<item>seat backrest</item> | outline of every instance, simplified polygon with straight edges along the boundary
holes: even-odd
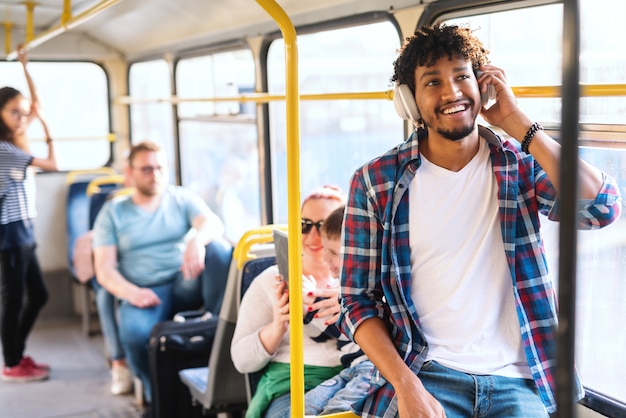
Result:
[[[91,182],[96,178],[108,176],[113,174],[115,170],[106,167],[94,170],[83,170],[68,172],[67,179],[68,188],[66,204],[66,223],[67,241],[68,265],[72,274],[74,274],[73,259],[73,255],[76,239],[87,232],[90,228],[89,216],[90,212],[90,200],[87,191]]]
[[[101,177],[93,180],[87,187],[87,194],[89,198],[89,229],[92,229],[97,215],[104,204],[110,197],[115,192],[123,188],[124,177],[119,175],[115,175],[113,176]]]
[[[73,254],[75,243],[78,238],[89,230],[89,200],[86,194],[86,191],[89,180],[76,181],[68,185],[68,190],[66,208],[66,221],[68,260],[70,270],[74,275],[73,258]]]
[[[263,271],[276,263],[274,255],[269,257],[252,260],[246,264],[241,282],[240,301],[254,279]],[[253,373],[246,374],[246,395],[248,403],[251,400],[252,396],[256,390],[257,385],[265,370],[263,369]]]
[[[236,370],[230,355],[230,347],[235,328],[241,297],[252,281],[261,271],[275,263],[273,244],[262,244],[245,252],[249,257],[240,269],[241,258],[234,257],[230,267],[229,276],[220,313],[215,337],[209,361],[207,389],[201,402],[207,409],[222,410],[246,409],[249,400],[247,378]],[[240,241],[234,253],[240,254]]]

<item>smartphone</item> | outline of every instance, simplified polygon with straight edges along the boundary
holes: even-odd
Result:
[[[288,254],[288,236],[286,232],[278,229],[273,229],[273,235],[275,250],[276,261],[279,272],[282,276],[283,280],[285,284],[285,289],[288,289],[289,277]]]

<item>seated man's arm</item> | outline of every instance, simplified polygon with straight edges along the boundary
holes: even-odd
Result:
[[[133,305],[140,308],[144,308],[160,304],[161,302],[157,295],[149,288],[142,288],[130,282],[124,278],[117,268],[117,247],[113,245],[94,247],[94,262],[96,277],[99,283],[112,294],[118,298],[126,300]]]
[[[183,258],[183,263],[181,270],[185,279],[196,278],[203,271],[205,264],[205,247],[214,239],[222,237],[224,233],[224,226],[220,219],[210,210],[205,213],[201,213],[194,218],[192,222],[192,227],[186,236],[186,246]]]

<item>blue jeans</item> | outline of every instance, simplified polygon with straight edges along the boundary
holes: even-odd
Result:
[[[447,418],[485,418],[489,417],[498,418],[502,417],[513,418],[535,418],[548,417],[548,414],[540,398],[534,381],[530,379],[514,378],[492,375],[476,375],[460,372],[443,366],[433,361],[428,361],[424,365],[419,373],[419,378],[426,389],[441,403],[445,410]]]
[[[273,400],[269,407],[267,409],[264,414],[264,418],[291,418],[290,408],[291,396],[290,391],[289,393],[284,394]]]
[[[363,361],[357,365],[344,369],[336,376],[323,382],[305,394],[305,415],[323,415],[348,411],[352,410],[351,406],[365,396],[370,386],[370,382],[374,367],[371,361]]]
[[[217,316],[222,302],[232,254],[232,247],[223,240],[213,240],[207,247],[205,262],[205,269],[199,279],[185,280],[179,272],[169,283],[151,287],[161,300],[161,304],[150,308],[137,308],[126,301],[122,300],[119,307],[119,334],[129,365],[135,376],[141,379],[144,389],[144,394],[147,402],[151,402],[151,392],[148,356],[148,346],[152,328],[158,323],[171,318],[176,313],[181,311],[198,309],[203,306],[208,311]]]
[[[97,310],[106,348],[111,360],[120,360],[125,358],[125,354],[120,340],[118,327],[117,310],[117,302],[116,298],[99,284],[95,278],[90,281],[95,293]]]
[[[147,351],[152,328],[159,322],[170,319],[177,311],[197,309],[201,306],[200,280],[184,280],[181,274],[177,274],[173,281],[165,284],[150,287],[157,295],[161,301],[159,305],[147,308],[139,308],[132,305],[127,300],[122,300],[119,307],[120,320],[119,324],[120,338],[126,354],[128,363],[135,376],[141,379],[144,389],[144,394],[147,402],[151,402],[150,372]]]
[[[365,396],[370,386],[370,381],[373,370],[373,364],[369,361],[364,361],[353,367],[344,369],[334,377],[323,382],[306,393],[304,397],[305,407],[304,415],[322,415],[341,412],[351,411],[352,404]],[[291,394],[287,393],[273,400],[263,416],[267,418],[291,418],[290,404],[291,400]]]
[[[203,270],[201,278],[202,284],[202,296],[204,307],[207,312],[211,312],[214,316],[218,316],[221,308],[222,303],[232,257],[233,249],[229,242],[223,239],[214,239],[206,246],[205,265],[207,267]]]

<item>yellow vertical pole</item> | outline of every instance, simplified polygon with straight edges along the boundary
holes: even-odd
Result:
[[[37,3],[33,1],[26,1],[24,3],[26,7],[27,11],[26,32],[25,41],[26,43],[31,42],[34,38],[34,9]]]
[[[12,39],[11,39],[13,23],[8,21],[4,21],[5,39],[5,53],[8,54],[11,52],[12,48]]]
[[[285,46],[286,76],[286,123],[288,198],[289,269],[290,327],[290,334],[291,356],[290,360],[291,384],[291,409],[292,417],[304,417],[304,374],[303,351],[302,292],[302,275],[301,256],[302,252],[301,233],[300,192],[300,177],[299,99],[298,63],[297,38],[295,28],[284,10],[274,0],[256,0],[277,23],[283,35]]]
[[[61,17],[61,22],[60,22],[63,27],[67,27],[68,21],[69,23],[72,18],[72,11],[71,0],[64,0],[64,4],[63,11]]]

